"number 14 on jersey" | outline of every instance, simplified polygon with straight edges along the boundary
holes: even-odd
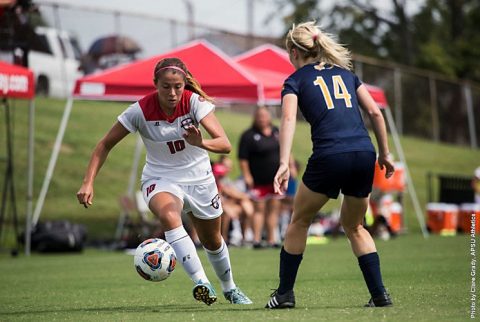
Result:
[[[334,92],[334,99],[343,99],[347,108],[352,108],[351,95],[348,91],[344,82],[340,75],[332,75],[332,81]],[[333,101],[331,94],[327,85],[323,77],[318,75],[316,79],[313,84],[319,86],[322,92],[326,105],[328,109],[332,109],[335,107]]]

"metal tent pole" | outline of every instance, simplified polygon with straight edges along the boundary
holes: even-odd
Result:
[[[128,197],[133,199],[134,195],[135,187],[137,179],[137,174],[139,163],[140,158],[143,146],[143,142],[140,136],[137,133],[137,138],[134,152],[134,156],[127,191]],[[127,210],[123,209],[118,221],[116,230],[115,235],[115,240],[118,241],[120,240],[122,234],[126,219],[128,215]]]
[[[45,199],[49,186],[56,164],[57,159],[59,154],[65,131],[69,118],[73,104],[73,98],[74,97],[70,96],[67,101],[57,135],[49,163],[43,183],[36,205],[32,221],[32,227],[35,227],[38,222],[43,206]]]
[[[397,131],[393,117],[389,108],[385,108],[387,119],[392,135],[397,152],[402,163],[404,164],[407,183],[407,188],[414,207],[415,212],[424,238],[428,238],[429,234],[426,227],[425,220],[422,214],[422,212],[409,170],[403,150],[399,139],[399,135]]]
[[[31,225],[33,205],[33,191],[34,169],[34,127],[35,105],[33,100],[30,100],[29,105],[29,115],[28,124],[29,128],[28,137],[28,151],[27,160],[28,164],[27,187],[27,205],[25,225],[25,255],[30,257],[31,249]]]

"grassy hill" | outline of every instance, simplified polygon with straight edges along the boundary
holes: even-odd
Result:
[[[56,167],[40,220],[62,218],[86,224],[89,230],[89,236],[95,238],[109,238],[113,236],[120,209],[118,201],[120,195],[126,193],[134,151],[135,136],[130,135],[115,148],[97,178],[94,206],[86,210],[78,204],[75,195],[79,187],[92,150],[96,143],[111,126],[128,104],[122,103],[77,101],[74,105]],[[471,176],[480,159],[480,151],[463,147],[441,144],[404,136],[401,140],[421,206],[425,206],[427,195],[426,176],[428,172],[452,173]],[[38,197],[64,108],[64,101],[49,99],[36,99],[35,137],[35,174],[34,197]],[[23,101],[11,101],[14,135],[15,180],[19,218],[23,224],[26,208],[28,105]],[[234,147],[231,156],[235,163],[234,176],[238,174],[236,150],[240,134],[251,124],[251,115],[234,113],[227,110],[218,109],[217,115],[224,127]],[[299,122],[293,146],[293,152],[304,168],[311,149],[309,129],[306,124]],[[3,109],[0,115],[0,178],[3,184],[6,155],[5,132],[5,115]],[[405,203],[409,232],[418,233],[419,227],[410,200],[406,194]],[[326,206],[327,211],[339,206],[337,201],[332,201]],[[392,140],[391,151],[395,153]]]

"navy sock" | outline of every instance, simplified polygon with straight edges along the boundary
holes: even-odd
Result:
[[[380,261],[377,252],[373,252],[359,257],[358,258],[359,265],[372,298],[376,297],[383,294],[385,292],[385,288],[383,284],[380,269]]]
[[[280,283],[277,292],[280,294],[284,294],[289,291],[292,290],[295,282],[298,269],[303,257],[303,254],[295,255],[290,254],[286,252],[284,248],[282,247],[280,255],[280,272],[279,270]]]

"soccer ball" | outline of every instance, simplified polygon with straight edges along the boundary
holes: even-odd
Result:
[[[134,258],[134,265],[139,275],[146,280],[156,282],[164,280],[168,278],[175,268],[176,262],[176,255],[171,245],[163,239],[156,238],[152,238],[144,241],[137,247]]]

